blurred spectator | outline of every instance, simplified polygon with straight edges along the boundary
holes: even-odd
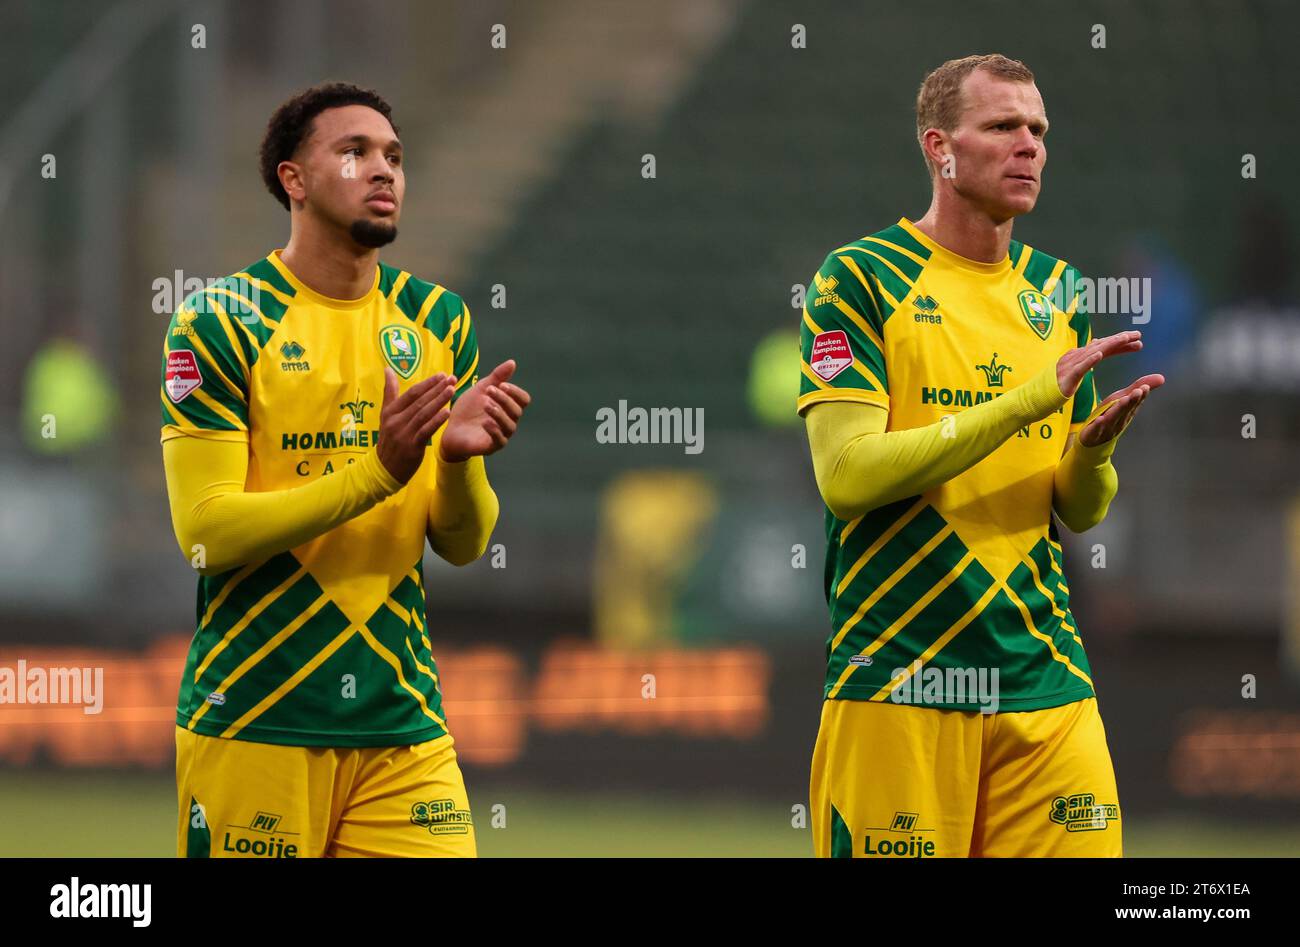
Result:
[[[92,353],[78,340],[74,332],[66,332],[46,341],[34,354],[25,371],[22,412],[22,432],[25,443],[34,452],[50,456],[69,454],[101,442],[110,434],[119,414],[119,398],[111,380]]]
[[[763,337],[755,348],[751,358],[748,386],[748,400],[752,413],[763,425],[771,427],[789,427],[801,422],[794,408],[799,391],[800,340],[798,330],[780,328]]]

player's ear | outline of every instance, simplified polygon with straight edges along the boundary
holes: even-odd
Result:
[[[948,144],[946,135],[940,130],[935,128],[929,128],[923,133],[922,144],[925,155],[931,166],[933,175],[937,175],[944,166],[948,152]]]
[[[300,166],[293,161],[281,161],[277,167],[277,175],[284,190],[291,202],[295,201],[300,202],[305,201],[305,183]]]

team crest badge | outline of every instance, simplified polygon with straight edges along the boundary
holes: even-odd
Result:
[[[404,326],[390,325],[381,329],[379,337],[380,347],[386,361],[402,378],[410,378],[418,366],[421,358],[421,343],[418,335],[413,329]]]
[[[1053,307],[1049,299],[1039,292],[1032,290],[1025,290],[1019,296],[1019,303],[1023,314],[1030,326],[1041,339],[1046,340],[1051,332],[1053,324]]]

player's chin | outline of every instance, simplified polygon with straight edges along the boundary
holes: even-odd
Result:
[[[349,228],[350,235],[356,243],[369,248],[378,248],[392,243],[397,237],[396,217],[382,217],[368,216],[355,220]]]
[[[1004,194],[1001,203],[1003,212],[1001,216],[1008,218],[1020,216],[1029,213],[1035,208],[1037,200],[1037,191],[1033,193],[1020,193]]]
[[[1003,189],[1002,198],[1008,209],[1015,215],[1027,213],[1034,209],[1039,195],[1039,185],[1035,182],[1029,183],[1013,178],[1013,183]]]

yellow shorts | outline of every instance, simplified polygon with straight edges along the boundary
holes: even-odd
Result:
[[[285,746],[206,736],[177,727],[178,855],[182,857],[245,857],[262,858],[376,856],[476,856],[476,842],[466,792],[450,735],[410,746],[341,749]]]
[[[1122,856],[1121,827],[1116,781],[1095,697],[1038,711],[985,714],[885,702],[825,700],[813,759],[810,793],[815,854],[820,857]]]

